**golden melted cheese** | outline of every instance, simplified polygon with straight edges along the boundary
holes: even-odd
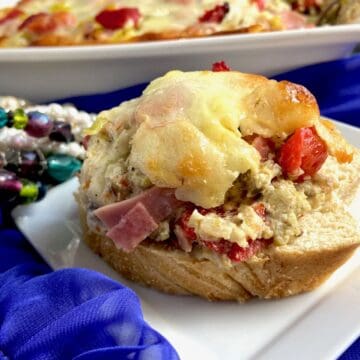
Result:
[[[176,188],[176,195],[180,200],[189,201],[206,208],[214,207],[223,203],[226,192],[240,173],[250,172],[255,173],[259,170],[260,157],[256,149],[243,140],[242,136],[256,133],[267,137],[276,136],[285,137],[293,132],[296,128],[314,125],[318,120],[319,114],[315,99],[304,88],[288,83],[278,83],[259,76],[244,74],[237,72],[187,72],[173,71],[151,83],[144,92],[135,111],[135,122],[139,127],[132,140],[132,147],[129,160],[131,164],[145,174],[155,186]]]

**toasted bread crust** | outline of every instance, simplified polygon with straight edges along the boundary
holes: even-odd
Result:
[[[210,300],[234,300],[242,302],[254,297],[269,299],[286,297],[315,289],[322,283],[353,254],[360,242],[355,223],[349,214],[344,211],[339,210],[327,219],[329,214],[316,214],[315,222],[322,218],[326,226],[336,218],[341,224],[340,231],[335,232],[336,241],[332,241],[332,231],[324,232],[318,227],[310,229],[305,228],[313,225],[311,219],[312,213],[303,222],[304,232],[295,245],[287,246],[272,246],[259,254],[232,267],[227,267],[207,259],[200,260],[183,251],[174,249],[170,250],[161,244],[140,244],[132,253],[126,253],[116,248],[113,242],[105,236],[94,233],[87,227],[85,210],[80,205],[80,216],[84,234],[83,238],[90,248],[107,262],[118,272],[127,278],[168,293],[186,295],[191,294],[200,296]],[[311,246],[311,242],[318,236],[322,237],[319,247]],[[342,233],[343,239],[338,238]]]

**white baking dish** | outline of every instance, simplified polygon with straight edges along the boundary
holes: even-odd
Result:
[[[150,80],[172,69],[194,70],[199,69],[210,69],[213,62],[224,59],[232,68],[246,72],[261,73],[265,75],[272,75],[301,66],[344,57],[352,52],[360,37],[360,24],[354,25],[331,26],[319,28],[255,34],[243,34],[202,38],[128,44],[75,47],[0,49],[0,94],[11,94],[28,98],[34,101],[44,101],[74,95],[104,92]]]

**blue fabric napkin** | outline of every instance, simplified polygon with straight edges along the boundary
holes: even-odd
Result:
[[[166,339],[153,329],[144,321],[138,297],[133,291],[97,272],[83,269],[69,269],[52,271],[35,252],[20,232],[14,229],[6,228],[5,222],[9,223],[10,219],[1,219],[0,228],[0,360],[67,360],[146,359],[177,360],[178,355]]]
[[[41,360],[64,359],[88,360],[127,359],[154,359],[167,360],[178,359],[178,355],[166,339],[148,325],[143,318],[138,298],[131,290],[112,280],[96,272],[82,269],[72,269],[53,271],[43,262],[12,222],[9,215],[9,209],[4,209],[2,219],[0,211],[0,360],[17,360],[37,359]],[[313,92],[319,101],[322,114],[360,127],[360,56],[354,56],[348,59],[303,68],[275,77],[304,84]],[[118,105],[120,102],[140,95],[146,84],[105,94],[75,97],[60,102],[72,102],[80,109],[96,112]],[[344,360],[360,359],[360,342],[359,340],[340,358]]]

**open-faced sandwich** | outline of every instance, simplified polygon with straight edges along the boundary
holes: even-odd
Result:
[[[328,17],[322,16],[324,0],[209,0],[205,1],[197,0],[87,0],[20,0],[15,7],[0,9],[0,46],[7,47],[78,45],[90,45],[199,37],[220,34],[249,33],[315,27],[320,17],[325,24]],[[327,13],[334,12],[334,0],[327,8]]]
[[[207,71],[191,72],[171,71],[148,86],[141,97],[124,103],[113,109],[102,112],[88,132],[91,136],[85,162],[81,172],[78,199],[86,243],[124,276],[163,291],[178,294],[194,294],[213,300],[245,300],[252,297],[269,298],[283,297],[314,289],[351,256],[360,242],[357,224],[344,208],[354,197],[360,181],[359,152],[346,141],[330,121],[321,119],[315,97],[304,87],[285,81],[279,82],[260,76],[231,71]],[[226,65],[219,63],[214,70],[226,70]]]

